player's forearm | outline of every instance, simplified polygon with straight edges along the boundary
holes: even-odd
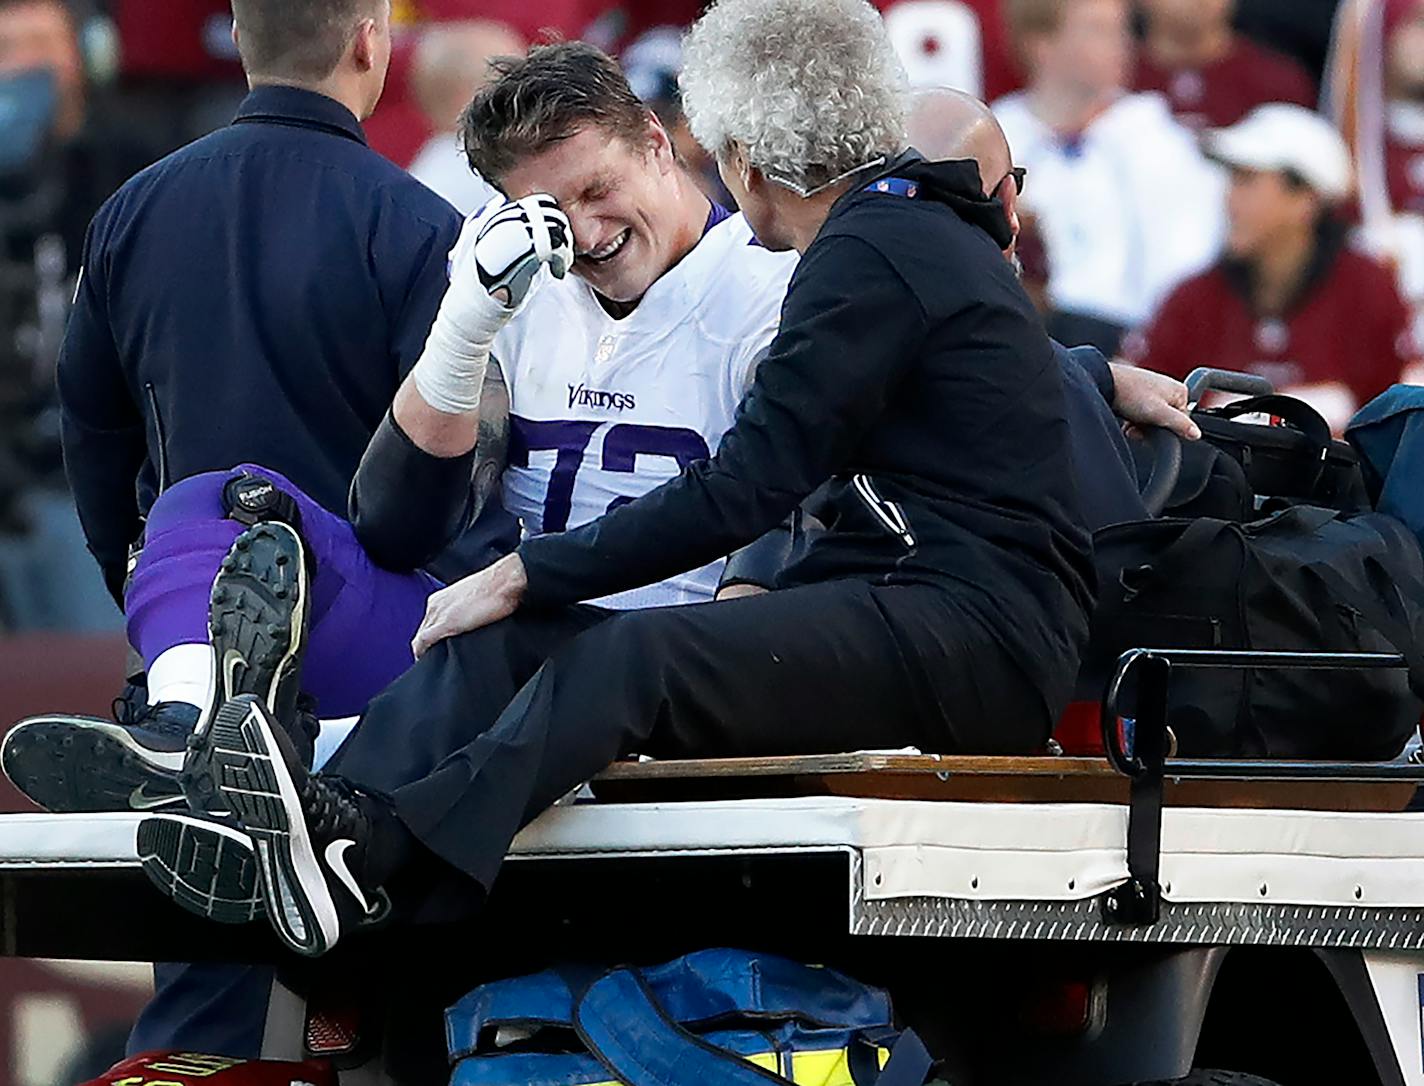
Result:
[[[468,523],[474,453],[472,449],[458,456],[438,457],[420,448],[404,430],[391,411],[378,427],[353,479],[349,502],[349,517],[359,541],[377,565],[401,571],[419,568],[433,560]]]
[[[392,417],[418,449],[437,457],[458,457],[469,453],[477,441],[481,400],[496,338],[524,303],[544,268],[561,279],[573,260],[572,229],[551,196],[537,194],[516,202],[495,198],[477,215],[468,220],[450,257],[450,283],[429,332],[422,352],[396,397]]]

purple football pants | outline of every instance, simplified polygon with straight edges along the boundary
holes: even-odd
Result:
[[[226,482],[245,471],[266,478],[293,497],[301,510],[301,534],[315,561],[309,633],[301,688],[316,698],[318,714],[327,719],[358,715],[373,696],[413,665],[410,642],[424,614],[427,597],[441,584],[423,572],[397,574],[374,566],[347,521],[316,504],[279,473],[253,465],[242,465],[230,471],[199,474],[175,484],[157,499],[146,522],[145,544],[125,595],[128,639],[149,667],[162,652],[179,644],[208,643],[208,598],[221,562],[244,525],[227,517],[221,498]]]

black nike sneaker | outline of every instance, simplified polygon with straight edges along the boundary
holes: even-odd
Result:
[[[365,805],[376,801],[360,796],[341,779],[308,773],[287,732],[257,697],[241,696],[223,705],[210,726],[212,771],[223,798],[257,848],[259,877],[267,916],[282,941],[298,953],[312,957],[327,953],[351,929],[379,922],[390,911],[386,893],[363,877],[372,824]]]
[[[300,711],[300,673],[309,617],[311,563],[297,528],[278,520],[256,523],[236,538],[215,579],[210,598],[209,633],[214,656],[216,700],[213,709],[242,694],[256,695],[280,719],[298,724],[293,736],[309,765],[318,726],[313,714]],[[194,813],[208,813],[225,809],[209,768],[210,719],[201,721],[190,742],[188,756],[182,767],[181,784]]]
[[[211,596],[209,627],[215,658],[214,702],[202,709],[179,701],[146,706],[142,692],[136,690],[115,701],[114,720],[79,715],[53,714],[23,720],[10,731],[0,749],[0,765],[17,788],[42,807],[54,813],[157,810],[186,805],[196,813],[222,813],[221,801],[207,769],[202,737],[212,713],[224,702],[241,694],[256,694],[285,719],[296,723],[295,739],[309,759],[319,724],[300,704],[299,681],[309,608],[310,562],[297,530],[284,522],[264,521],[253,524],[235,540],[215,580]]]
[[[184,814],[158,814],[142,820],[137,829],[136,844],[143,871],[158,889],[187,911],[219,923],[240,924],[249,922],[263,915],[263,901],[257,873],[256,853],[251,838],[230,820]]]
[[[178,779],[189,740],[201,716],[198,707],[180,701],[145,705],[142,690],[114,701],[114,719],[62,714],[40,715],[21,721],[10,730],[0,748],[0,766],[17,789],[42,808],[53,813],[149,811],[183,807],[184,798]]]
[[[143,869],[153,884],[187,911],[223,923],[244,923],[263,915],[263,903],[251,838],[242,830],[215,787],[207,810],[190,813],[168,813],[192,802],[181,790],[173,807],[140,822],[136,841]],[[315,736],[320,724],[309,708],[300,708],[298,735]],[[175,774],[171,786],[179,788],[179,774]],[[308,704],[304,696],[297,704]]]
[[[302,749],[309,764],[319,724],[299,693],[301,660],[306,641],[312,566],[296,526],[285,522],[259,519],[235,540],[215,579],[210,599],[209,627],[219,707],[240,694],[260,701],[293,723],[292,741]],[[178,778],[192,815],[154,817],[139,826],[144,870],[155,885],[184,909],[225,922],[243,922],[261,914],[261,897],[250,837],[236,824],[229,804],[218,788],[213,759],[214,716],[202,721],[192,737]],[[251,509],[253,497],[269,503],[276,492],[268,488],[225,495],[225,500],[260,519],[264,511]]]

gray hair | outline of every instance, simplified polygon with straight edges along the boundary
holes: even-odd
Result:
[[[713,154],[723,154],[733,141],[743,147],[750,163],[769,177],[806,194],[882,157],[894,155],[905,147],[906,77],[877,12],[864,0],[720,0],[695,23],[685,40],[681,86],[685,111],[694,137]]]

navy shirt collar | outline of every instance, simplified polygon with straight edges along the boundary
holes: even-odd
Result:
[[[240,105],[233,123],[272,123],[330,132],[366,144],[366,138],[360,124],[350,110],[334,99],[314,91],[288,86],[267,85],[253,88]]]

